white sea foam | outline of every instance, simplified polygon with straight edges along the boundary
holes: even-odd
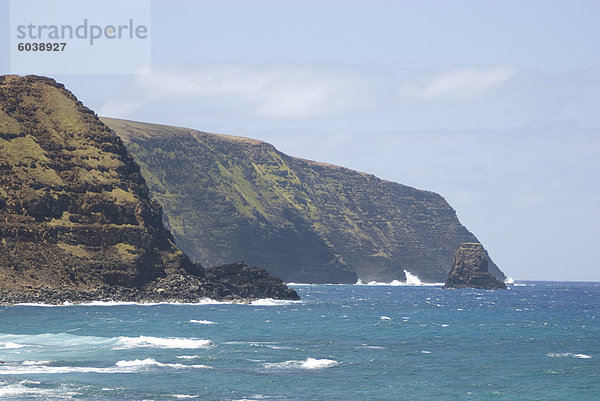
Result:
[[[337,361],[328,359],[322,359],[308,358],[304,361],[292,360],[283,362],[275,363],[266,363],[263,365],[267,368],[286,369],[307,369],[311,370],[316,369],[321,369],[335,366],[339,364]]]
[[[162,367],[166,367],[178,369],[203,368],[212,368],[205,365],[186,365],[178,363],[172,364],[159,362],[152,358],[147,358],[143,360],[138,359],[134,360],[122,360],[117,362],[116,365],[117,367],[132,368],[141,368],[155,366]]]
[[[124,306],[156,306],[165,305],[186,306],[209,305],[240,304],[239,302],[229,301],[219,301],[208,298],[204,298],[194,302],[139,302],[117,301],[95,301],[80,303],[75,303],[65,302],[59,305],[39,303],[19,303],[14,305],[18,306],[41,307],[54,307],[77,306],[103,307]]]
[[[15,343],[10,341],[9,342],[1,343],[0,344],[0,348],[7,349],[15,349],[27,347],[29,345]]]
[[[30,374],[34,375],[47,374],[85,373],[132,373],[132,369],[127,369],[116,367],[86,367],[64,366],[28,365],[30,366],[0,365],[0,375],[21,375]]]
[[[285,346],[277,345],[275,345],[279,343],[275,342],[250,342],[249,345],[253,347],[262,347],[274,349],[292,349],[292,348]]]
[[[558,357],[556,358],[565,357],[569,357],[583,359],[589,359],[593,358],[589,355],[585,354],[578,354],[567,352],[569,353],[548,353],[547,356],[550,357]]]
[[[293,305],[302,303],[302,301],[296,300],[279,300],[267,298],[266,299],[262,299],[256,300],[251,302],[250,305],[255,306],[282,306]]]
[[[504,282],[506,284],[512,284],[514,283],[514,279],[511,277],[507,277]]]
[[[379,282],[375,281],[365,282],[359,279],[355,285],[380,286],[443,286],[445,283],[425,283],[420,280],[417,276],[405,270],[404,270],[406,277],[406,281],[393,280],[390,282]]]
[[[72,399],[73,396],[78,394],[74,392],[65,392],[64,389],[56,390],[58,389],[46,389],[26,386],[29,384],[39,384],[41,383],[25,380],[21,381],[21,382],[4,386],[0,386],[0,398],[5,397],[27,397],[28,399],[31,397],[38,398],[38,396],[47,399],[57,400],[60,399]]]
[[[373,349],[385,349],[385,347],[381,346],[375,346],[364,344],[356,348]]]
[[[47,365],[51,363],[52,363],[52,361],[46,360],[35,361],[31,360],[27,360],[22,362],[22,365],[28,366],[35,365]]]
[[[392,320],[392,318],[387,316],[380,316],[380,319],[383,320]]]
[[[24,364],[16,365],[12,364],[0,365],[0,375],[23,375],[30,374],[34,375],[49,374],[87,373],[109,374],[118,373],[133,373],[153,367],[163,367],[177,369],[194,369],[198,368],[211,369],[211,367],[204,365],[186,365],[178,363],[172,364],[159,362],[151,358],[141,360],[138,359],[129,361],[125,360],[118,361],[114,366],[104,367],[59,366],[49,366],[46,364]]]
[[[185,349],[212,348],[215,345],[209,340],[193,338],[168,338],[144,336],[137,337],[120,337],[116,344],[117,346],[115,349],[149,348],[162,348]]]
[[[211,325],[216,324],[215,322],[207,320],[193,320],[193,319],[188,322],[193,323],[207,325]]]
[[[182,355],[180,356],[176,356],[177,359],[183,359],[188,360],[192,359],[201,358],[201,356],[199,355]]]

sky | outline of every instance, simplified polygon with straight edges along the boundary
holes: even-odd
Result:
[[[140,64],[133,74],[51,74],[100,115],[188,127],[210,132],[244,136],[267,141],[289,155],[341,165],[386,179],[441,194],[457,212],[459,219],[484,245],[492,258],[507,275],[519,280],[567,280],[600,281],[600,54],[598,50],[600,1],[550,1],[364,0],[300,1],[282,0],[151,1],[151,63]],[[10,73],[8,29],[9,1],[0,0],[0,73]]]

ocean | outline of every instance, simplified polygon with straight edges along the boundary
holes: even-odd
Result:
[[[61,306],[18,305],[0,307],[0,400],[419,400],[600,400],[600,283],[524,282],[512,285],[509,290],[444,290],[439,286],[411,285],[292,285],[302,297],[302,302],[260,300],[251,305],[225,304],[208,301],[193,305],[160,304],[156,305],[100,304]]]

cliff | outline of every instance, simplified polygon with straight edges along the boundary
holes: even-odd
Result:
[[[452,268],[445,283],[444,288],[468,288],[491,289],[506,289],[505,283],[497,279],[488,272],[488,256],[480,243],[462,243],[455,253]]]
[[[375,176],[336,166],[290,157],[278,151],[272,145],[252,139],[205,133],[189,129],[106,118],[101,119],[122,138],[139,165],[148,182],[152,197],[165,208],[165,223],[172,231],[177,242],[192,259],[203,264],[220,264],[227,260],[242,260],[265,268],[288,282],[339,283],[353,283],[359,278],[364,281],[380,281],[405,280],[404,269],[428,282],[444,282],[448,274],[454,251],[463,242],[478,241],[458,220],[455,212],[440,195],[379,179]],[[496,265],[490,262],[490,272],[501,279],[506,278]]]
[[[149,192],[139,167],[118,137],[61,85],[51,79],[33,76],[0,76],[0,302],[38,301],[51,303],[100,299],[147,301],[154,300],[191,301],[206,297],[222,299],[248,299],[264,297],[298,298],[295,292],[286,288],[278,279],[266,276],[263,271],[236,264],[228,267],[236,271],[220,277],[219,269],[208,272],[200,265],[194,263],[175,245],[172,235],[162,224],[162,210],[158,203],[149,198]],[[260,286],[255,293],[247,289],[255,282]]]

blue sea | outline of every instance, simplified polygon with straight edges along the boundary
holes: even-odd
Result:
[[[301,302],[260,301],[252,305],[224,304],[209,301],[194,305],[131,305],[121,304],[79,305],[51,307],[26,305],[0,307],[0,400],[388,400],[600,400],[600,283],[527,282],[514,284],[508,291],[444,290],[437,286],[335,285],[294,285],[302,298]]]

